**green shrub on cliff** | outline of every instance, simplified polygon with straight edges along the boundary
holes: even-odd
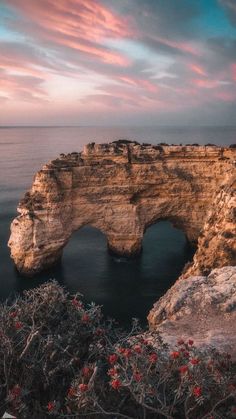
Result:
[[[125,418],[129,419],[154,418],[207,418],[225,418],[236,417],[236,387],[235,366],[227,354],[220,354],[213,350],[201,352],[194,347],[194,342],[190,340],[188,342],[178,341],[175,348],[170,350],[161,340],[158,334],[142,333],[135,321],[130,332],[126,333],[116,327],[112,321],[103,321],[100,307],[93,304],[84,307],[79,295],[71,297],[55,282],[49,282],[36,289],[28,291],[11,305],[1,305],[0,317],[0,416],[7,412],[19,418],[83,418]]]

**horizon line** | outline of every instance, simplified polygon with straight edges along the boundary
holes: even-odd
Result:
[[[211,125],[213,124],[195,125],[178,125],[180,124],[174,125],[140,125],[95,125],[97,124],[92,125],[88,125],[84,124],[86,125],[0,125],[0,129],[13,128],[90,128],[94,127],[103,128],[208,128],[206,127],[215,128],[220,128],[224,127],[231,128],[236,128],[236,125],[229,124]]]

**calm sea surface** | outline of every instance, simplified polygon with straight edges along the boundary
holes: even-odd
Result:
[[[93,301],[104,306],[104,310],[107,315],[117,318],[122,324],[126,324],[128,319],[138,316],[143,322],[154,302],[174,283],[186,261],[191,258],[191,252],[186,245],[184,234],[174,228],[167,222],[161,222],[149,228],[144,237],[142,255],[135,260],[127,260],[110,256],[106,250],[106,240],[102,233],[92,227],[85,227],[74,234],[65,249],[61,264],[52,270],[41,274],[31,279],[22,278],[16,271],[10,258],[7,243],[9,236],[10,223],[16,215],[16,206],[26,190],[31,186],[34,173],[40,169],[43,164],[60,154],[75,151],[81,151],[83,145],[91,141],[100,142],[107,142],[123,138],[156,144],[160,142],[189,144],[190,143],[228,145],[236,142],[236,128],[225,127],[209,128],[153,128],[80,127],[30,128],[0,128],[0,299],[12,298],[16,293],[20,293],[24,290],[36,286],[46,280],[54,278],[72,292],[80,291],[84,296],[86,301]]]

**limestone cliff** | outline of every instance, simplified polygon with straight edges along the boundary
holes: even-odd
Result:
[[[83,152],[64,155],[44,166],[36,175],[31,189],[20,203],[18,209],[19,215],[12,223],[9,244],[12,256],[19,271],[30,275],[56,263],[61,256],[63,249],[73,232],[88,224],[98,228],[106,235],[109,248],[117,254],[131,256],[139,252],[141,248],[143,235],[147,227],[162,219],[168,219],[177,227],[183,230],[191,243],[199,243],[193,266],[188,268],[188,273],[208,271],[212,266],[221,266],[235,263],[235,208],[234,185],[236,150],[211,146],[161,146],[141,145],[135,142],[118,141],[110,144],[90,144],[85,147]]]
[[[186,271],[183,276],[185,277],[192,274],[208,274],[210,269],[227,265],[234,265],[236,262],[236,179],[235,174],[231,173],[229,177],[227,175],[225,181],[217,191],[207,218],[198,240],[198,247],[194,257],[193,264]]]

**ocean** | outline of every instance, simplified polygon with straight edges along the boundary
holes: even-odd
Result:
[[[88,302],[92,301],[103,306],[104,315],[116,318],[122,325],[126,325],[132,317],[138,317],[144,324],[147,315],[154,302],[159,299],[175,281],[187,261],[191,259],[193,252],[187,245],[183,232],[173,228],[169,222],[161,222],[149,228],[145,234],[143,244],[143,251],[139,258],[131,260],[113,257],[107,251],[105,238],[101,232],[89,226],[85,227],[74,234],[65,249],[62,261],[58,266],[33,278],[24,278],[16,270],[10,256],[7,244],[9,238],[11,221],[17,215],[16,210],[17,205],[27,189],[31,186],[34,174],[40,169],[43,164],[63,153],[81,151],[84,145],[89,142],[108,142],[120,139],[127,139],[155,144],[165,142],[170,144],[211,143],[227,146],[236,142],[236,127],[203,127],[197,128],[163,127],[93,127],[16,127],[0,128],[0,297],[2,301],[13,298],[17,294],[36,286],[45,281],[55,279],[68,290],[72,293],[79,292],[84,295],[84,299]]]

